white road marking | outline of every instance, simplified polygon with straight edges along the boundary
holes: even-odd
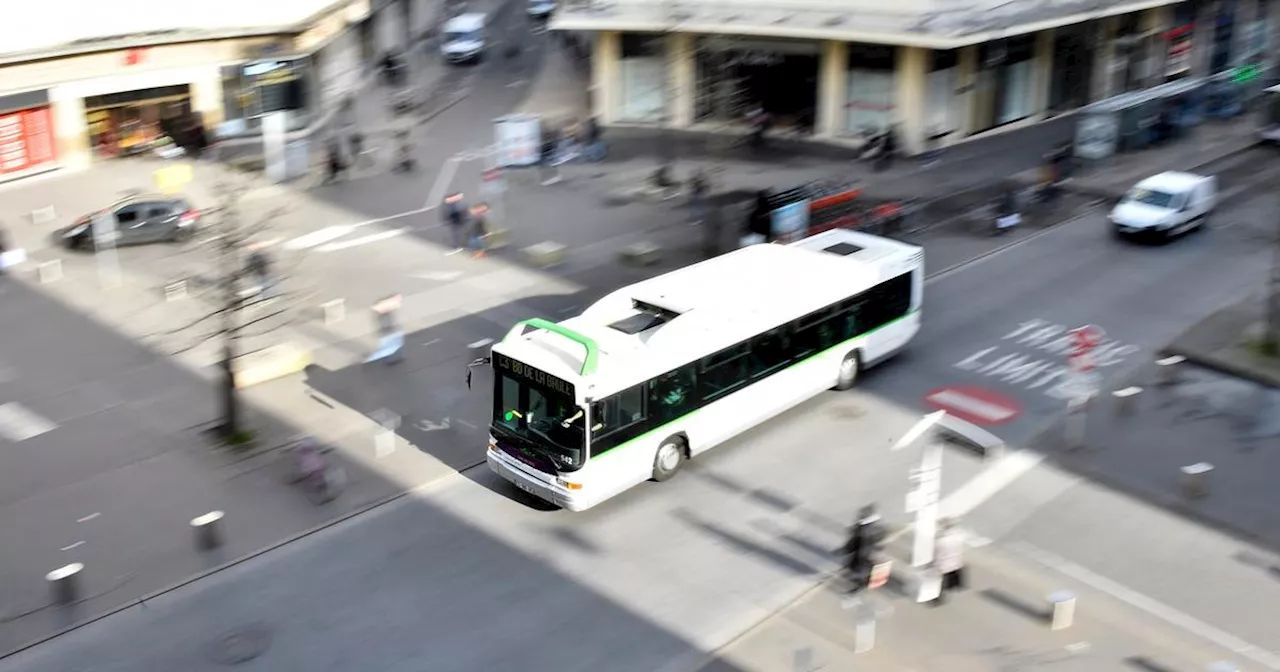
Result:
[[[96,512],[81,518],[77,519],[77,523],[84,523],[92,520],[102,515],[98,512]]]
[[[944,389],[928,396],[927,400],[939,405],[980,417],[989,422],[999,422],[1008,419],[1016,414],[1015,410],[976,398],[954,389]]]
[[[86,543],[83,541],[79,541],[67,546],[60,549],[62,551],[68,551],[76,548]]]
[[[472,343],[468,344],[468,347],[472,349],[481,348],[491,344],[495,341],[489,338],[485,338]]]
[[[463,420],[457,420],[458,423],[467,427],[472,430],[476,430],[478,429],[477,425],[467,421]]]
[[[349,234],[354,230],[353,226],[344,225],[342,226],[332,226],[292,239],[285,244],[285,248],[291,250],[305,250],[331,242]]]
[[[16,443],[35,437],[53,430],[57,425],[33,412],[16,402],[0,404],[0,436]]]
[[[424,346],[429,346],[439,342],[442,339],[436,338],[421,344]]]
[[[1024,474],[1041,463],[1045,459],[1043,455],[1025,450],[1019,450],[1005,454],[1003,458],[974,477],[942,500],[939,507],[945,517],[963,517],[997,494]]]
[[[527,81],[524,79],[519,79],[506,84],[507,88],[515,88],[524,85]]]
[[[1079,581],[1183,630],[1199,636],[1239,655],[1246,657],[1270,670],[1280,670],[1280,655],[1262,648],[1177,610],[1156,600],[1028,543],[1019,541],[1010,544],[1009,548],[1047,567]]]
[[[352,240],[333,243],[317,248],[317,252],[326,253],[333,252],[358,246],[386,240],[403,234],[407,229],[402,227],[364,236]]]
[[[456,157],[448,160],[442,167],[424,205],[424,209],[433,209],[443,200],[455,175],[459,165],[459,162]]]

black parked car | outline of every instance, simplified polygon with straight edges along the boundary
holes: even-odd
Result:
[[[200,224],[200,214],[185,198],[161,196],[134,196],[115,203],[104,210],[81,217],[75,224],[57,231],[55,236],[65,246],[72,249],[95,250],[93,220],[97,215],[114,214],[116,222],[115,246],[139,245],[162,242],[182,242],[191,238]]]

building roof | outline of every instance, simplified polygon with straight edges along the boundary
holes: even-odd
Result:
[[[215,2],[182,0],[42,0],[21,3],[21,18],[0,22],[0,61],[19,61],[50,56],[198,40],[299,32],[325,14],[352,4],[369,5],[370,0],[222,0]]]
[[[593,31],[610,30],[764,36],[914,46],[936,49],[951,49],[1142,10],[1175,4],[1183,0],[976,0],[968,3],[957,0],[918,0],[887,4],[870,0],[763,0],[729,3],[707,0],[581,0],[562,5],[552,20],[552,29]]]

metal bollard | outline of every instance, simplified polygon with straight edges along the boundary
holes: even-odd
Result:
[[[1213,464],[1202,462],[1180,468],[1183,475],[1183,491],[1185,496],[1192,499],[1201,498],[1209,494],[1207,479],[1209,474],[1214,468]]]
[[[185,279],[167,284],[164,288],[165,301],[170,302],[180,300],[187,297],[187,284]]]
[[[224,543],[221,522],[225,513],[221,511],[213,511],[192,519],[190,525],[195,534],[195,542],[198,549],[204,551],[216,549]]]
[[[1174,385],[1177,381],[1178,375],[1180,371],[1180,366],[1187,361],[1185,357],[1178,355],[1174,355],[1155,361],[1158,368],[1158,384],[1165,386]]]
[[[1117,415],[1124,416],[1130,416],[1135,413],[1138,396],[1142,393],[1143,388],[1136,386],[1132,386],[1111,392],[1116,402],[1115,408]]]
[[[323,321],[326,326],[340,322],[345,319],[345,304],[344,299],[339,298],[325,302],[321,306],[323,313]]]
[[[45,577],[50,586],[54,603],[61,605],[67,605],[79,601],[79,574],[84,569],[84,565],[80,563],[73,563],[49,572]]]
[[[37,268],[37,273],[40,284],[46,284],[60,280],[63,276],[62,265],[60,260],[54,260],[46,262],[40,263]]]
[[[1063,590],[1051,594],[1048,598],[1051,605],[1050,622],[1051,630],[1057,631],[1069,628],[1073,625],[1076,597],[1073,593]]]

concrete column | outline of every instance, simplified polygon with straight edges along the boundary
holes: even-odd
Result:
[[[1217,3],[1204,3],[1197,12],[1192,40],[1191,77],[1203,77],[1209,75],[1212,57],[1213,39],[1216,31]]]
[[[91,161],[86,113],[83,99],[79,97],[60,98],[56,89],[50,92],[53,99],[52,113],[58,159],[65,168],[80,169],[88,167]]]
[[[215,70],[209,75],[192,82],[191,89],[193,111],[200,116],[206,128],[211,130],[224,120],[223,94],[222,81]]]
[[[1147,10],[1145,18],[1145,29],[1149,35],[1147,45],[1147,63],[1148,69],[1144,87],[1156,86],[1164,81],[1165,73],[1170,45],[1165,36],[1173,27],[1173,12],[1171,7],[1166,6]]]
[[[1049,110],[1053,72],[1054,48],[1054,29],[1047,29],[1036,34],[1035,38],[1033,58],[1034,81],[1033,90],[1034,111],[1037,119],[1045,119]]]
[[[667,124],[679,128],[688,127],[693,123],[695,114],[696,88],[696,65],[694,35],[687,33],[672,33],[667,36],[666,52],[667,64],[667,84],[666,88]]]
[[[977,66],[979,50],[977,46],[968,46],[960,49],[958,63],[958,74],[957,81],[958,91],[953,102],[957,109],[958,132],[950,137],[951,142],[957,141],[973,133],[973,107],[974,91],[976,87],[978,70]]]
[[[818,136],[824,138],[834,138],[843,135],[846,114],[848,71],[848,44],[842,41],[825,41],[822,46],[818,84],[816,131]]]
[[[1097,34],[1094,45],[1094,64],[1089,98],[1090,102],[1094,102],[1105,99],[1113,95],[1115,80],[1114,36],[1116,21],[1114,17],[1108,17],[1098,21]]]
[[[899,47],[896,54],[895,71],[895,119],[904,149],[911,154],[919,153],[924,147],[924,133],[925,113],[930,55],[930,50],[916,47]]]
[[[621,48],[620,32],[614,31],[604,31],[597,34],[592,56],[591,102],[593,113],[601,124],[609,124],[616,121],[618,106]]]

